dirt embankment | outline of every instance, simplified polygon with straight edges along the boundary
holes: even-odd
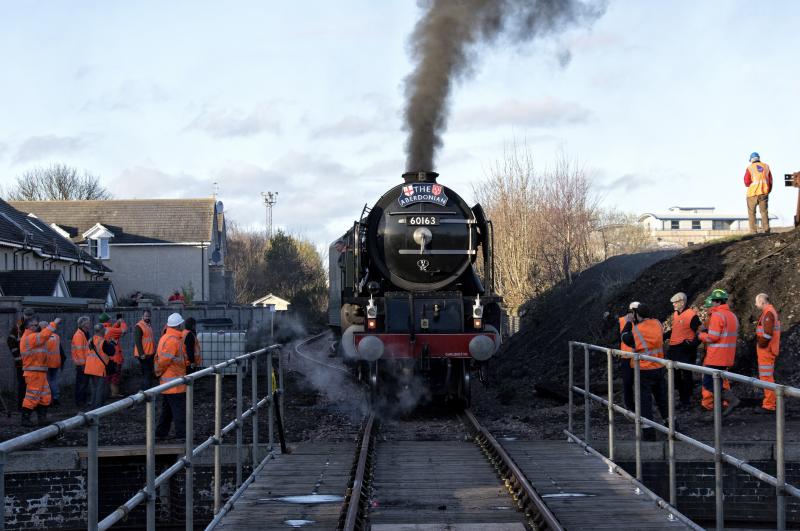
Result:
[[[570,339],[613,346],[617,337],[616,320],[634,299],[648,304],[659,318],[664,319],[673,311],[669,299],[675,292],[684,291],[693,304],[700,305],[713,288],[724,288],[731,294],[730,305],[741,322],[735,371],[748,375],[755,375],[754,329],[759,313],[753,304],[756,293],[767,292],[780,313],[783,330],[780,356],[776,365],[776,379],[780,382],[800,386],[800,325],[800,231],[751,236],[693,247],[671,256],[647,254],[613,258],[586,271],[572,285],[559,287],[529,303],[521,331],[505,344],[498,358],[496,373],[500,395],[506,394],[504,402],[524,400],[529,393],[518,390],[531,389],[535,383],[548,382],[567,388],[567,344]]]

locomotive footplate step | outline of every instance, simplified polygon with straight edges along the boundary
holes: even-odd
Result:
[[[352,466],[355,448],[353,443],[308,442],[296,445],[290,454],[278,455],[263,468],[259,475],[236,503],[234,509],[223,518],[218,528],[227,529],[240,529],[267,530],[300,527],[307,529],[336,529]]]
[[[669,513],[661,509],[645,494],[636,495],[634,486],[625,478],[609,471],[607,465],[597,457],[587,454],[576,444],[570,444],[565,441],[501,441],[503,446],[562,525],[569,530],[620,529],[688,529],[680,520],[668,520]]]
[[[396,524],[374,525],[371,528],[372,531],[525,531],[526,529],[524,525],[520,523],[482,523],[474,524],[464,523],[462,524]]]

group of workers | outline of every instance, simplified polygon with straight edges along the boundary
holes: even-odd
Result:
[[[18,397],[22,426],[32,426],[32,413],[36,412],[39,426],[47,424],[48,408],[60,402],[59,376],[66,358],[57,330],[62,320],[58,317],[51,322],[39,321],[32,309],[26,309],[8,336],[8,343],[17,373]],[[99,323],[93,325],[90,316],[80,316],[77,321],[77,329],[72,336],[70,350],[75,370],[74,398],[76,407],[92,410],[102,406],[108,398],[119,398],[124,357],[121,340],[128,332],[128,327],[120,313],[113,323],[107,313],[99,315]],[[194,318],[184,319],[178,312],[170,315],[158,341],[151,325],[151,311],[143,310],[141,319],[134,327],[134,344],[133,355],[139,362],[141,369],[140,391],[184,377],[202,363]],[[185,437],[184,412],[186,385],[177,385],[162,392],[162,408],[156,431],[157,438],[166,438],[174,421],[177,438]]]
[[[697,357],[698,347],[703,346],[705,351],[701,365],[712,369],[729,370],[734,365],[739,329],[739,321],[728,305],[729,294],[723,289],[714,289],[704,302],[704,308],[708,310],[707,316],[699,315],[695,309],[688,307],[686,294],[680,292],[671,297],[674,313],[663,323],[655,318],[647,306],[639,302],[630,303],[628,313],[619,318],[620,350],[634,352],[657,358],[664,358],[689,364],[701,363]],[[759,379],[774,383],[774,369],[780,346],[781,325],[777,311],[765,292],[755,296],[755,306],[761,312],[756,327],[756,349]],[[668,419],[668,402],[665,366],[657,362],[642,359],[639,363],[640,373],[640,412],[643,417],[653,420],[653,400],[663,420]],[[693,372],[689,370],[675,369],[675,386],[678,392],[680,408],[690,410],[695,387]],[[635,372],[633,359],[623,358],[620,364],[623,380],[623,398],[626,408],[634,410],[634,388]],[[714,411],[714,388],[712,376],[704,373],[701,388],[701,407],[707,411]],[[741,401],[731,390],[730,382],[723,378],[721,393],[724,415],[729,414]],[[775,392],[765,388],[759,413],[773,413],[776,408]],[[644,428],[642,434],[643,440],[655,440],[656,434],[654,428]]]

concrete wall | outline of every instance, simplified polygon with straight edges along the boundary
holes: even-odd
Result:
[[[651,231],[651,235],[660,247],[685,247],[691,244],[700,244],[717,239],[736,236],[741,236],[749,232],[745,230],[693,230],[659,230]]]
[[[173,291],[191,285],[194,290],[196,301],[209,301],[209,281],[208,248],[172,245],[158,246],[110,246],[110,259],[103,262],[114,271],[108,275],[114,284],[118,297],[126,297],[136,291],[158,294],[166,300]]]
[[[181,307],[152,308],[152,323],[154,331],[159,335],[169,315],[178,310],[185,318],[192,317],[196,318],[227,317],[233,320],[235,329],[248,331],[249,338],[253,338],[259,331],[269,327],[271,317],[267,309],[249,306],[227,306],[223,305],[212,306]],[[62,386],[72,385],[74,381],[74,366],[69,355],[71,338],[77,328],[77,319],[83,315],[89,315],[96,324],[102,310],[89,310],[81,309],[69,310],[37,309],[37,315],[42,319],[50,321],[56,317],[62,318],[62,322],[57,333],[61,336],[67,358],[60,380]],[[21,306],[18,301],[6,302],[7,307],[0,299],[0,335],[3,339],[3,344],[0,348],[0,392],[14,393],[16,388],[14,368],[5,340],[21,312]],[[141,318],[142,309],[132,308],[116,308],[105,311],[112,316],[120,312],[130,328]],[[133,332],[124,336],[122,340],[123,353],[125,358],[124,369],[133,368],[135,361],[132,356],[133,348]],[[284,317],[279,314],[278,319]]]

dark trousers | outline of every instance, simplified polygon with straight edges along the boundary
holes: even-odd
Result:
[[[186,396],[185,392],[183,393],[162,394],[162,405],[159,420],[156,429],[156,437],[163,438],[168,436],[170,429],[170,425],[174,420],[175,428],[175,437],[180,438],[185,438],[185,418]]]
[[[157,385],[154,373],[154,358],[152,355],[147,357],[139,358],[142,374],[142,379],[140,387],[140,390],[145,390]]]
[[[88,376],[84,374],[84,366],[75,366],[75,405],[80,408],[85,406],[87,404]]]
[[[625,407],[633,412],[635,407],[634,398],[634,370],[630,364],[631,359],[621,359],[619,365],[619,371],[621,372],[623,385],[623,399]]]
[[[26,387],[27,385],[25,381],[22,366],[20,365],[19,367],[15,367],[17,387],[17,406],[18,410],[22,410],[22,404],[24,400],[26,392]]]
[[[97,409],[103,405],[107,397],[107,383],[106,378],[101,376],[87,375],[87,377],[89,384],[89,393],[90,395],[89,410]]]
[[[646,418],[653,420],[653,400],[654,400],[662,418],[666,420],[668,416],[667,383],[665,378],[666,370],[664,367],[656,369],[640,370],[641,415]]]
[[[675,369],[675,386],[680,398],[681,404],[685,406],[691,405],[695,386],[693,373],[687,370]],[[681,344],[669,347],[667,358],[674,361],[692,364],[696,364],[696,346]]]

